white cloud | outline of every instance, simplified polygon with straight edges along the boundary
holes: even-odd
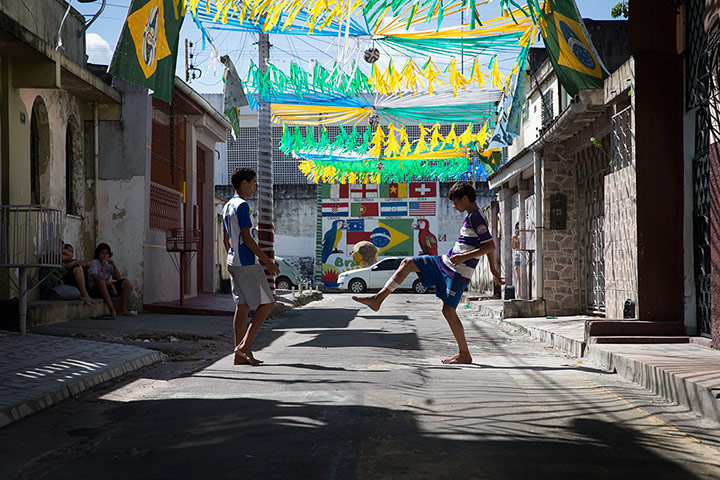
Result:
[[[93,33],[88,33],[86,36],[86,50],[88,57],[88,63],[102,65],[109,65],[112,58],[112,51],[109,44],[100,35]]]

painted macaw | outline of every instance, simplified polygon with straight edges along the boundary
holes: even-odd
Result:
[[[322,263],[325,263],[329,257],[335,250],[342,236],[342,230],[345,224],[344,220],[334,220],[331,227],[326,233],[323,238],[322,249]]]
[[[424,219],[417,219],[417,228],[419,231],[418,239],[420,247],[423,253],[427,255],[438,256],[437,239],[429,230],[429,222]]]

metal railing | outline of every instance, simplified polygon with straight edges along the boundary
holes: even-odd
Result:
[[[17,283],[12,275],[8,275],[12,288],[18,293],[18,306],[19,328],[21,334],[26,334],[27,292],[34,287],[28,288],[28,268],[37,267],[53,267],[62,265],[62,222],[63,218],[61,210],[38,205],[0,205],[0,268],[18,269]]]
[[[62,222],[63,216],[61,210],[39,205],[1,205],[0,210],[0,268],[59,266],[62,262]]]

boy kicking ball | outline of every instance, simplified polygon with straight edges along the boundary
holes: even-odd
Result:
[[[468,182],[457,182],[451,188],[448,196],[456,210],[467,213],[455,244],[447,255],[437,256],[422,256],[411,258],[405,258],[389,281],[377,294],[367,297],[351,297],[356,301],[378,311],[383,302],[411,272],[416,272],[425,287],[434,286],[436,294],[443,302],[442,312],[450,327],[459,348],[458,353],[441,361],[445,364],[468,364],[472,362],[463,327],[456,310],[465,289],[469,283],[480,257],[487,255],[493,277],[498,284],[504,284],[504,280],[497,269],[494,256],[495,246],[486,221],[478,209],[475,188]]]

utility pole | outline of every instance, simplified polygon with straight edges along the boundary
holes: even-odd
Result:
[[[187,83],[189,80],[189,73],[188,52],[188,41],[186,37],[184,44],[185,42],[185,82]]]
[[[258,170],[257,174],[258,192],[257,208],[258,212],[258,245],[269,258],[274,258],[273,191],[272,133],[271,120],[271,103],[260,103],[258,118]],[[258,56],[260,72],[266,73],[269,56],[269,34],[259,33]],[[274,277],[265,272],[272,291],[276,286]]]

